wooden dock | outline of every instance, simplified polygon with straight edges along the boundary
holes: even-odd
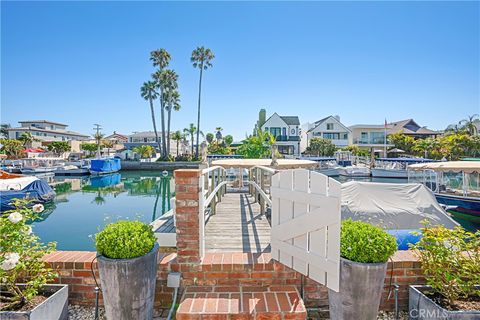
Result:
[[[208,219],[205,228],[205,247],[207,251],[214,252],[270,252],[270,225],[265,215],[260,213],[260,205],[247,193],[239,192],[226,193],[217,206],[215,215],[211,215]]]

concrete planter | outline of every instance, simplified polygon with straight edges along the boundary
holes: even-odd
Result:
[[[0,311],[0,319],[5,320],[68,320],[68,285],[52,284],[44,286],[40,291],[40,293],[47,293],[51,294],[47,299],[33,309],[28,311],[21,311],[17,312],[11,311]]]
[[[153,318],[153,311],[156,281],[157,265],[157,254],[159,247],[156,242],[153,249],[148,253],[140,257],[129,259],[112,259],[101,256],[97,258],[100,275],[101,286],[105,308],[105,312],[107,319],[111,320],[122,319],[141,319],[148,320]]]
[[[426,285],[411,285],[409,288],[409,320],[444,320],[448,319],[461,320],[469,320],[480,319],[480,310],[476,311],[449,311],[438,305],[423,293],[424,292],[431,289],[431,287]]]
[[[340,265],[340,288],[339,293],[329,289],[328,298],[329,296],[329,303],[330,319],[335,320],[349,320],[353,319],[372,320],[377,319],[378,312],[386,274],[387,263],[360,263],[341,258]]]

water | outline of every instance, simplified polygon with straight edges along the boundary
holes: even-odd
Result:
[[[80,178],[74,177],[57,177],[53,178],[57,195],[53,203],[46,206],[42,221],[33,222],[33,229],[43,242],[56,241],[58,250],[95,250],[92,234],[93,235],[103,228],[105,224],[121,219],[136,219],[149,223],[157,218],[170,209],[170,200],[174,191],[173,178],[169,177],[162,177],[161,172],[123,172],[105,176]]]

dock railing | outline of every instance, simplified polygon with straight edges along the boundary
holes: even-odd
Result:
[[[255,166],[249,169],[249,179],[247,182],[249,186],[249,194],[255,198],[255,201],[259,202],[262,214],[266,212],[267,206],[270,207],[272,203],[270,195],[271,179],[274,174],[279,171],[268,167],[260,166]]]

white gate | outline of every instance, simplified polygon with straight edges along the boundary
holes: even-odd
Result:
[[[340,233],[341,216],[340,211],[341,183],[319,173],[302,169],[282,171],[272,176],[271,192],[272,204],[272,224],[271,237],[272,257],[281,263],[336,291],[339,287]]]

